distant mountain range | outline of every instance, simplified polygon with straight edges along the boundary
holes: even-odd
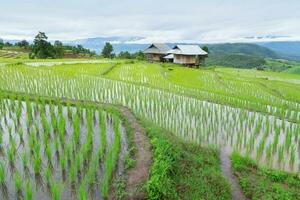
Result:
[[[285,39],[290,38],[290,36],[280,35],[261,35],[259,36],[250,36],[244,37],[244,39],[251,40],[265,40],[280,39]]]
[[[285,42],[269,42],[247,43],[234,43],[212,44],[207,44],[212,54],[240,54],[254,56],[276,58],[282,58],[291,60],[300,61],[300,41],[289,41]],[[119,52],[123,51],[127,51],[131,53],[141,50],[145,49],[150,44],[142,44],[139,42],[146,38],[137,36],[129,37],[101,37],[81,39],[66,41],[61,41],[65,44],[70,45],[81,45],[86,48],[90,49],[99,53],[102,49],[106,42],[110,42],[114,48],[114,52],[118,54]],[[20,40],[3,40],[6,42],[15,43]],[[175,43],[167,43],[171,47],[175,45]],[[198,44],[202,46],[206,44],[204,44]]]
[[[211,53],[220,54],[241,54],[255,56],[275,58],[282,58],[291,60],[300,61],[300,42],[296,41],[294,42],[271,42],[249,43],[234,43],[212,44],[208,44]],[[127,51],[132,53],[140,50],[144,50],[150,44],[142,44],[138,42],[145,38],[141,37],[100,37],[98,38],[93,38],[77,40],[70,41],[66,41],[63,43],[70,45],[82,45],[86,48],[93,50],[99,53],[102,49],[106,41],[107,42],[111,42],[114,48],[115,53],[118,53],[122,51]],[[175,43],[167,43],[171,47],[177,44]],[[206,44],[204,44],[198,44],[202,46]]]
[[[117,37],[101,37],[93,38],[81,39],[69,41],[63,41],[64,44],[71,45],[81,45],[85,47],[86,48],[99,52],[101,51],[106,42],[110,42],[114,47],[115,53],[120,53],[118,52],[125,51],[134,52],[142,49],[148,45],[142,44],[136,44],[134,43],[145,38],[141,37],[121,37],[115,36]]]
[[[276,58],[274,59],[279,58],[279,55],[274,51],[266,47],[255,44],[247,43],[227,43],[223,44],[207,44],[207,45],[209,48],[211,54],[219,55],[228,54],[240,54],[252,56],[263,57]]]
[[[270,49],[277,53],[278,56],[284,58],[291,60],[300,61],[300,41],[289,41],[287,42],[270,42],[256,43],[259,45]]]

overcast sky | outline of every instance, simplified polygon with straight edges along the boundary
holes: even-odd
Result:
[[[45,31],[50,39],[70,40],[74,39],[91,37],[112,36],[141,36],[146,38],[145,41],[158,42],[190,41],[205,42],[219,42],[242,41],[245,37],[258,36],[289,36],[278,40],[300,40],[300,0],[294,0],[176,0],[66,0],[3,0],[0,4],[0,37],[8,39],[32,39],[35,34],[39,31]]]

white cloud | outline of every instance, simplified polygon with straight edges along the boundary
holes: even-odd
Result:
[[[286,36],[290,36],[289,40],[299,39],[300,35],[300,2],[297,0],[288,0],[284,1],[274,0],[249,0],[245,1],[235,0],[213,0],[209,1],[199,0],[192,0],[178,1],[166,0],[162,1],[158,0],[147,1],[131,0],[113,0],[109,1],[101,0],[88,0],[84,1],[76,0],[67,0],[63,1],[55,0],[27,0],[23,1],[11,0],[2,3],[0,17],[0,37],[15,39],[32,39],[38,31],[45,31],[50,39],[57,39],[66,40],[89,37],[110,36],[142,36],[147,39],[138,42],[172,42],[176,41],[193,42],[222,42],[245,41],[245,37],[254,36],[267,36],[271,35]]]

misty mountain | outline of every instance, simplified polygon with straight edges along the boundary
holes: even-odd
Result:
[[[250,36],[244,37],[244,39],[257,40],[266,40],[279,39],[286,38],[284,39],[290,38],[290,36],[282,35],[262,35],[258,36]]]
[[[102,49],[105,43],[105,42],[109,42],[113,45],[116,55],[122,51],[127,51],[131,53],[141,50],[144,50],[150,44],[144,44],[134,43],[145,38],[139,37],[98,37],[96,38],[92,38],[75,40],[71,41],[63,41],[64,44],[71,45],[81,45],[86,48],[90,49],[99,53]],[[278,58],[278,55],[273,51],[265,47],[256,44],[244,43],[226,43],[222,44],[208,44],[211,54],[241,54],[255,56],[263,57]],[[168,43],[170,48],[180,43]],[[203,43],[198,45],[203,46]]]
[[[225,43],[223,44],[209,44],[207,45],[209,48],[211,54],[221,55],[226,54],[240,54],[252,56],[264,57],[275,58],[279,58],[277,54],[277,53],[270,49],[256,44],[246,43]]]
[[[144,39],[143,37],[120,37],[116,36],[114,37],[99,37],[93,38],[81,39],[69,41],[63,41],[64,44],[73,46],[76,45],[81,45],[84,47],[97,52],[101,52],[101,51],[104,46],[106,42],[110,42],[113,46],[116,54],[122,51],[128,51],[132,53],[147,47],[146,46],[148,45],[142,44],[134,44],[134,42]]]
[[[300,61],[300,42],[297,41],[293,42],[270,42],[248,43],[233,43],[211,44],[207,44],[210,50],[211,56],[218,55],[244,55],[261,57],[276,58],[282,58],[292,60]],[[145,39],[145,38],[137,36],[128,37],[116,36],[111,37],[100,37],[62,41],[64,44],[73,46],[77,45],[81,45],[84,47],[94,51],[100,53],[105,43],[105,42],[109,42],[113,45],[116,55],[122,51],[127,51],[131,53],[136,52],[140,50],[144,50],[150,44],[140,44],[139,41]],[[6,42],[15,43],[21,40],[12,40],[2,39]],[[169,46],[172,47],[177,44],[173,43],[168,43]],[[205,44],[200,44],[198,45],[202,46]],[[31,43],[33,41],[28,41]]]
[[[277,53],[280,57],[291,60],[300,61],[300,42],[298,41],[292,41],[288,42],[269,42],[257,43],[258,45],[269,48],[270,49]]]
[[[266,65],[265,58],[279,58],[277,54],[273,51],[265,47],[256,44],[242,43],[227,43],[223,44],[209,44],[207,45],[209,49],[210,53],[206,62],[207,65],[218,66],[223,66],[239,68],[251,68],[258,67]]]
[[[145,38],[141,37],[137,37],[137,36],[130,37],[126,37],[114,36],[112,37],[100,37],[92,38],[80,39],[69,41],[65,41],[65,43],[73,44],[78,45],[76,44],[81,44],[83,43],[87,45],[93,45],[97,43],[103,43],[107,42],[114,43],[122,43],[135,42]]]

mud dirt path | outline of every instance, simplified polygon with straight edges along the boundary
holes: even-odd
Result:
[[[127,199],[131,199],[135,200],[140,199],[145,199],[145,194],[142,187],[144,183],[148,180],[151,161],[152,155],[150,141],[146,134],[144,127],[140,124],[132,113],[128,108],[122,107],[120,109],[122,113],[127,119],[131,125],[133,130],[133,141],[136,147],[135,160],[135,166],[132,168],[126,171],[126,175],[127,179],[126,184],[126,193],[128,194]]]
[[[236,177],[233,174],[231,166],[230,154],[225,148],[220,150],[221,172],[222,171],[223,176],[229,181],[231,185],[232,195],[232,199],[235,200],[247,200],[247,199],[244,195]]]

